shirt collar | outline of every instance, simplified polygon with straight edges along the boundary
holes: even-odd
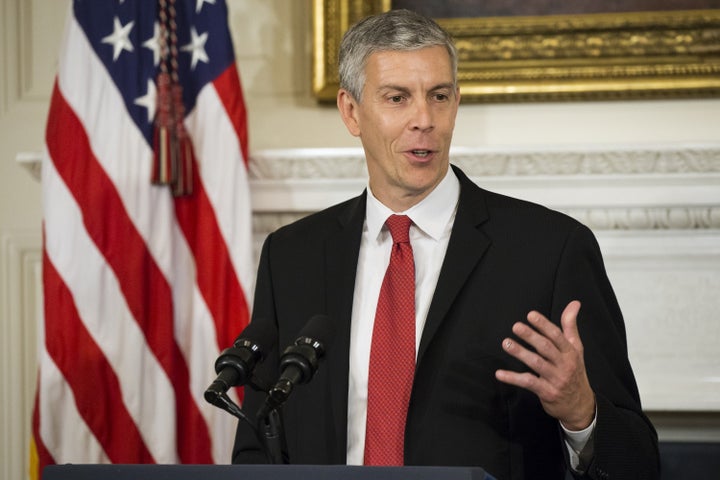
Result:
[[[367,192],[366,222],[369,238],[378,238],[386,220],[391,214],[401,214],[408,215],[415,226],[427,235],[436,240],[440,238],[455,212],[459,198],[460,188],[459,182],[452,168],[448,168],[448,171],[443,179],[427,197],[404,212],[394,212],[379,201],[373,194],[368,184]]]

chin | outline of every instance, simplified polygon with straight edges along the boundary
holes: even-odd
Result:
[[[436,174],[434,175],[422,175],[414,176],[411,178],[406,178],[405,184],[408,191],[412,191],[416,194],[423,194],[428,192],[433,189],[439,184],[443,177],[442,175]]]

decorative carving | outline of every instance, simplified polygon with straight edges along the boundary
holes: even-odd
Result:
[[[287,150],[276,150],[256,152],[252,157],[250,164],[250,179],[274,180],[301,179],[334,179],[363,178],[367,176],[364,157],[361,149],[291,149]]]
[[[667,229],[680,230],[703,229],[720,229],[720,207],[677,208],[649,208],[585,209],[565,209],[564,212],[580,221],[595,230],[662,230]]]
[[[567,209],[562,209],[563,212],[575,218],[595,231],[604,230],[669,230],[720,229],[720,207],[699,207],[697,208],[663,208]],[[264,236],[283,226],[308,215],[313,212],[296,212],[292,213],[254,213],[253,228],[256,235]]]
[[[720,172],[720,148],[715,145],[695,145],[682,147],[569,150],[497,150],[464,148],[452,150],[452,161],[464,169],[469,176],[479,179],[499,179],[510,184],[515,180],[533,181],[536,177],[551,178],[566,185],[572,185],[579,179],[598,179],[610,187],[620,179],[632,186],[635,181],[639,193],[646,185],[641,181],[692,177],[700,180],[709,175],[716,179]],[[251,162],[251,180],[255,188],[262,188],[263,183],[280,181],[291,189],[294,181],[317,181],[319,185],[326,181],[354,179],[365,181],[367,173],[362,149],[304,149],[300,150],[280,150],[257,152]],[[711,204],[682,204],[670,198],[661,205],[651,205],[620,207],[609,208],[602,206],[602,199],[598,200],[598,207],[559,208],[595,230],[619,230],[720,229],[720,186],[717,197]],[[254,216],[254,231],[261,236],[312,212],[278,204],[277,211],[256,212]],[[360,192],[348,191],[348,198]],[[687,188],[692,189],[694,184],[688,183]]]
[[[692,146],[685,147],[649,149],[567,150],[523,150],[456,149],[451,152],[452,162],[463,168],[470,177],[499,176],[568,175],[609,175],[684,174],[693,173],[697,174],[720,173],[720,146]],[[305,149],[301,150],[280,150],[256,152],[250,164],[250,178],[264,180],[366,178],[364,155],[361,149]]]
[[[564,59],[574,60],[597,58],[610,59],[620,57],[653,57],[695,54],[717,54],[719,50],[720,28],[717,23],[717,12],[647,12],[639,14],[585,15],[514,19],[496,18],[483,19],[482,23],[476,19],[440,20],[457,39],[458,54],[461,60],[486,62],[499,60]],[[566,77],[570,70],[565,69]]]

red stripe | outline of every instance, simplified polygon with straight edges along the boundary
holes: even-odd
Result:
[[[235,63],[232,63],[229,67],[214,80],[213,83],[221,101],[235,130],[246,167],[249,162],[247,122],[247,114],[243,96],[240,80]]]
[[[179,197],[175,199],[176,216],[195,258],[197,273],[197,283],[215,323],[219,349],[227,348],[249,320],[249,311],[246,299],[233,266],[227,246],[220,231],[214,211],[202,184],[196,176],[193,180],[193,195],[189,197]],[[195,172],[200,170],[195,166]]]
[[[54,361],[72,390],[78,411],[111,461],[115,463],[154,463],[154,459],[146,447],[132,418],[122,401],[120,383],[112,367],[85,327],[78,313],[70,293],[44,251],[43,260],[43,281],[45,304],[45,343],[47,351]]]
[[[190,392],[188,367],[174,338],[172,297],[170,287],[128,215],[118,192],[91,150],[87,136],[80,121],[63,98],[56,84],[52,98],[46,137],[48,149],[56,168],[80,206],[87,231],[115,273],[130,310],[143,332],[149,345],[175,388],[178,444],[178,454],[182,463],[212,463],[211,446],[209,431]]]
[[[36,478],[41,479],[43,469],[48,465],[52,465],[56,463],[43,441],[40,432],[40,409],[39,405],[40,389],[40,375],[38,371],[38,379],[34,399],[34,404],[32,418],[32,432],[36,450],[38,457],[38,470]]]

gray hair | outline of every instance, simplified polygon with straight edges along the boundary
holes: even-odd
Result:
[[[441,45],[447,49],[452,64],[453,76],[453,83],[457,84],[457,51],[451,36],[432,19],[412,11],[399,9],[368,17],[355,24],[344,34],[339,51],[339,78],[340,88],[347,90],[356,100],[360,102],[365,82],[365,68],[368,57],[377,51],[409,51]]]

